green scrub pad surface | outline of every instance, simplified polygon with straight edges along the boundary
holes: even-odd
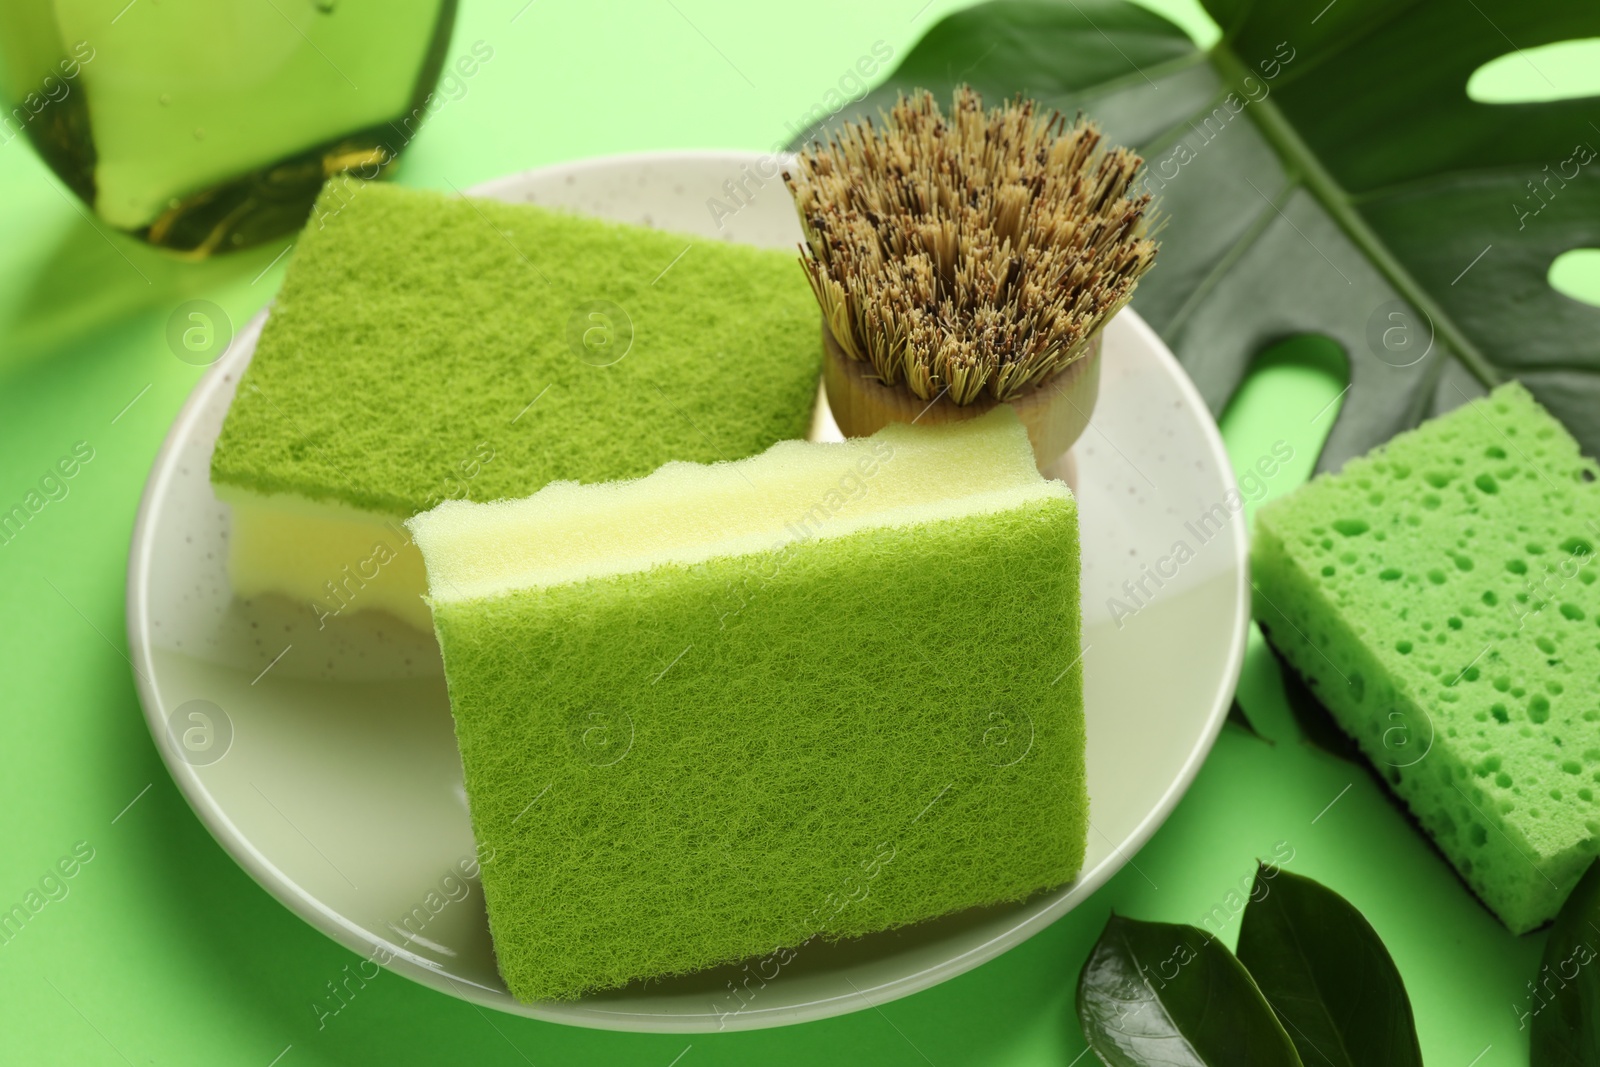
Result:
[[[1260,510],[1252,552],[1256,615],[1268,637],[1363,749],[1475,892],[1517,934],[1552,918],[1600,845],[1600,612],[1595,545],[1600,539],[1600,468],[1580,454],[1571,435],[1514,382],[1406,434]]]
[[[595,481],[642,476],[670,459],[709,462],[750,456],[779,440],[806,436],[821,366],[815,302],[793,255],[513,204],[343,179],[331,181],[296,249],[288,273],[216,444],[213,481],[262,494],[288,493],[398,516],[412,515],[450,497],[484,500],[525,495],[553,480]]]
[[[744,496],[777,498],[771,532],[756,550],[717,552],[682,544],[710,528],[693,514],[659,535],[634,569],[618,572],[581,544],[564,551],[578,563],[527,562],[556,576],[589,575],[480,596],[466,587],[482,580],[486,537],[471,544],[465,526],[535,504],[446,505],[411,522],[427,563],[476,837],[493,855],[482,876],[499,966],[510,990],[522,1000],[553,999],[762,956],[763,984],[812,938],[836,939],[897,927],[965,908],[1024,898],[1077,875],[1087,839],[1076,507],[1064,486],[1039,480],[1024,430],[1009,416],[1004,463],[974,462],[945,481],[971,482],[975,504],[964,515],[913,487],[939,484],[940,455],[919,456],[917,443],[972,435],[892,426],[876,438],[839,445],[784,444],[749,462],[695,470],[678,463],[626,490],[654,483],[660,511],[732,508],[730,468],[750,478]],[[610,504],[609,486],[552,487],[544,492],[561,521]],[[825,480],[846,489],[808,509],[811,456],[841,457]],[[714,994],[730,1012],[759,994],[753,986]],[[1002,464],[1014,486],[991,490]],[[862,450],[892,440],[890,459]],[[850,516],[878,500],[883,514]],[[648,498],[635,525],[651,526]],[[762,539],[739,526],[737,544]]]

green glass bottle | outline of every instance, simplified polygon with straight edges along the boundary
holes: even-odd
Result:
[[[105,223],[159,246],[197,257],[254,244],[300,228],[325,178],[349,170],[374,178],[390,168],[424,116],[454,25],[456,0],[5,0],[0,5],[0,146],[25,135],[52,169]]]

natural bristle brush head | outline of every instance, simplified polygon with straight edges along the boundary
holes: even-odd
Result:
[[[1070,379],[1092,389],[1093,375],[1067,373],[1097,355],[1100,330],[1128,301],[1156,256],[1150,195],[1132,191],[1143,160],[1127,148],[1107,146],[1098,125],[1080,115],[1072,121],[1019,96],[987,111],[978,92],[958,87],[948,116],[928,91],[902,97],[881,119],[852,122],[799,152],[796,169],[784,175],[798,209],[804,235],[802,261],[823,315],[826,345],[841,364],[828,376],[829,398],[846,433],[871,433],[875,425],[844,426],[846,420],[910,421],[884,405],[917,414],[936,401],[947,419],[966,416],[947,409],[1025,403],[1034,394],[1053,390],[1073,400],[1080,432],[1094,399],[1056,379]],[[904,404],[872,390],[875,385],[901,393]],[[1037,448],[1040,442],[1034,423],[1019,406]]]

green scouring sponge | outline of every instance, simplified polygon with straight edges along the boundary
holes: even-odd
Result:
[[[1359,744],[1476,893],[1516,933],[1528,931],[1551,919],[1600,846],[1600,593],[1596,589],[1595,545],[1600,536],[1600,468],[1579,453],[1573,438],[1514,382],[1430,422],[1259,511],[1253,549],[1256,615],[1270,640]]]
[[[1025,430],[1005,406],[982,418],[933,430],[902,425],[839,444],[782,443],[748,461],[708,465],[671,463],[643,480],[587,486],[555,484],[520,502],[448,502],[410,522],[424,557],[476,836],[493,856],[481,873],[500,970],[520,1000],[564,998],[831,939],[891,928],[977,905],[1016,900],[1074,878],[1083,860],[1087,829],[1076,506],[1067,487],[1039,477]]]
[[[271,588],[341,606],[386,606],[359,572],[408,571],[413,584],[404,592],[424,623],[420,565],[392,567],[373,558],[375,541],[401,552],[383,527],[452,498],[483,500],[527,495],[553,480],[591,482],[643,476],[669,460],[713,461],[746,457],[808,431],[820,373],[814,301],[792,253],[706,240],[539,208],[338,179],[323,191],[217,440],[211,472],[220,497],[234,505],[232,574],[243,595]]]

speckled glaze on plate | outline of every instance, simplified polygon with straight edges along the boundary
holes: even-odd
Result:
[[[784,1025],[853,1011],[916,992],[977,966],[1038,932],[1104,884],[1157,829],[1192,780],[1224,721],[1242,661],[1248,620],[1247,537],[1220,437],[1198,394],[1158,337],[1132,311],[1123,311],[1105,331],[1101,394],[1092,423],[1073,450],[1082,520],[1084,632],[1092,831],[1084,871],[1075,883],[1018,905],[985,909],[846,944],[810,945],[753,995],[735,1001],[728,989],[737,966],[562,1003],[520,1004],[508,996],[496,973],[480,888],[470,877],[474,848],[438,653],[431,639],[375,613],[358,613],[320,631],[311,610],[267,597],[247,604],[232,597],[224,569],[229,518],[207,482],[211,446],[264,319],[253,321],[200,383],[169,432],[146,487],[133,538],[127,594],[129,640],[147,723],[171,773],[201,821],[246,871],[287,907],[348,948],[418,982],[487,1007],[558,1022],[621,1030],[695,1032]],[[712,197],[729,207],[724,183],[761,170],[760,156],[709,151],[592,159],[507,177],[474,189],[477,195],[563,207],[720,240],[794,249],[801,235],[781,182],[769,179],[731,214],[710,209]],[[812,436],[838,439],[823,406]]]

